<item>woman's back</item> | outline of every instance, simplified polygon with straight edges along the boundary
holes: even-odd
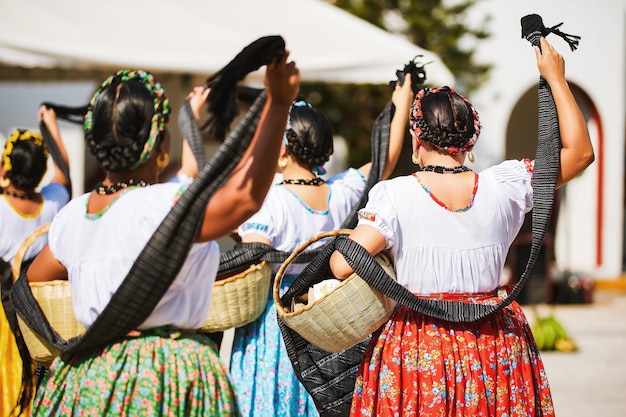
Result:
[[[178,194],[184,190],[179,183],[166,183],[143,188],[128,188],[104,210],[97,213],[90,213],[86,208],[91,193],[78,197],[64,208],[54,220],[50,233],[50,248],[55,257],[67,268],[74,295],[74,309],[78,320],[88,328],[107,305],[113,294],[121,284],[139,254],[174,203]],[[211,296],[212,280],[216,273],[219,262],[219,250],[215,241],[208,244],[194,244],[180,272],[164,297],[141,328],[147,328],[165,325],[174,325],[184,328],[198,328],[206,319]]]
[[[474,192],[465,206],[445,208],[442,202],[426,185],[419,173],[390,180],[377,185],[370,195],[370,208],[361,213],[361,218],[383,227],[376,227],[383,231],[395,261],[395,267],[399,282],[415,293],[464,292],[475,292],[490,291],[497,287],[508,249],[523,222],[525,214],[532,208],[531,174],[527,170],[524,161],[508,161],[479,173],[470,175],[474,178]]]
[[[239,233],[243,237],[249,234],[258,235],[268,240],[273,248],[280,251],[291,252],[317,234],[339,228],[361,196],[366,180],[358,170],[350,169],[331,178],[325,183],[313,190],[318,194],[313,201],[310,194],[312,186],[293,186],[277,184],[271,188],[264,202],[262,209],[239,227]],[[273,269],[277,270],[280,265],[276,265]],[[317,245],[325,243],[321,240]]]
[[[0,196],[0,257],[6,261],[12,263],[18,249],[22,242],[36,229],[40,226],[51,221],[58,209],[58,205],[54,202],[45,200],[30,212],[24,212],[8,201],[8,197]],[[46,239],[42,238],[34,242],[29,248],[24,259],[29,259],[41,250],[45,244]]]

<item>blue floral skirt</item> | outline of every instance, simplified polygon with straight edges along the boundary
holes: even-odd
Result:
[[[287,353],[277,321],[277,315],[273,297],[269,296],[266,308],[261,317],[254,322],[236,329],[232,349],[230,365],[231,377],[235,386],[242,415],[246,417],[297,417],[319,416],[312,398],[297,378]],[[281,293],[287,290],[297,276],[285,275],[281,284]]]

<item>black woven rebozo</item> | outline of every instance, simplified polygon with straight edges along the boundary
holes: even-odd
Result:
[[[179,271],[193,242],[202,221],[206,204],[215,191],[223,185],[247,148],[253,136],[266,100],[266,95],[263,91],[243,119],[220,147],[210,163],[203,167],[198,176],[159,226],[133,265],[126,278],[102,313],[85,334],[68,340],[61,338],[50,325],[33,297],[24,270],[10,290],[10,299],[17,313],[29,327],[62,352],[73,353],[94,347],[122,337],[145,321]],[[267,64],[281,52],[272,47],[272,54],[263,54],[263,44],[260,50],[256,51],[255,57],[264,56]],[[234,89],[238,78],[233,78],[233,84],[221,83],[216,89]],[[248,67],[244,65],[237,74],[243,74]],[[253,64],[258,65],[258,60]]]
[[[540,76],[538,88],[539,120],[539,133],[533,180],[532,245],[526,268],[510,294],[496,305],[483,305],[420,299],[394,281],[362,246],[343,235],[339,235],[323,247],[323,251],[305,268],[291,287],[281,298],[282,305],[289,305],[292,298],[305,292],[307,288],[315,283],[332,276],[329,266],[329,258],[336,249],[343,253],[351,267],[372,286],[400,303],[426,315],[452,322],[470,322],[482,319],[510,305],[518,296],[530,275],[547,229],[552,209],[558,172],[561,144],[556,109],[548,83]],[[358,366],[363,356],[363,342],[349,350],[349,356],[324,352],[308,343],[279,320],[288,352],[299,379],[312,396],[322,417],[349,415],[350,408]],[[539,15],[528,15],[521,19],[523,36],[533,45],[539,45],[539,38],[552,32],[564,38],[574,51],[580,37],[565,34],[555,29],[561,24],[546,30]]]
[[[71,199],[72,193],[72,188],[69,167],[63,158],[59,147],[53,137],[52,137],[48,128],[44,121],[41,121],[39,125],[41,133],[53,159],[53,160],[62,172],[66,180],[66,187]],[[82,106],[72,107],[60,105],[49,102],[43,102],[42,105],[53,109],[58,119],[63,119],[72,123],[79,124],[83,124],[83,118],[86,112],[87,106]]]
[[[237,100],[238,90],[234,88],[224,88],[224,86],[233,86],[249,73],[268,63],[267,57],[271,56],[273,60],[278,59],[286,53],[284,39],[279,36],[266,36],[258,39],[246,47],[226,66],[206,80],[206,86],[210,88],[210,99],[207,106],[208,118],[202,128],[210,137],[221,141],[226,135],[232,121],[238,112]]]

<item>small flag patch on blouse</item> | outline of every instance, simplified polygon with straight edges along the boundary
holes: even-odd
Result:
[[[374,222],[376,218],[376,216],[375,214],[370,212],[360,211],[359,214],[359,218],[363,219]]]
[[[534,161],[528,158],[523,159],[523,162],[524,160],[526,170],[531,174],[535,173],[534,172]]]

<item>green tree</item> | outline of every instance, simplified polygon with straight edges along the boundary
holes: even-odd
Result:
[[[415,44],[437,54],[455,76],[457,88],[465,94],[469,94],[483,84],[488,78],[492,65],[488,63],[479,63],[475,61],[474,54],[480,42],[491,35],[486,29],[491,16],[486,16],[480,21],[473,21],[471,26],[467,23],[469,10],[479,0],[458,0],[454,1],[436,0],[335,0],[329,2],[383,29],[403,35]]]
[[[473,55],[480,40],[490,37],[485,28],[489,20],[488,16],[476,27],[468,27],[466,23],[469,9],[479,0],[459,0],[454,2],[441,0],[325,0],[375,25],[391,32],[402,34],[415,44],[437,54],[451,71],[456,79],[455,87],[464,94],[468,95],[488,79],[491,64],[481,64],[474,61]],[[390,87],[386,85],[369,85],[313,83],[303,83],[301,87],[301,95],[328,115],[336,134],[345,138],[349,146],[348,165],[357,167],[370,159],[370,149],[371,129],[376,118],[390,98]],[[412,169],[410,158],[402,156],[394,175],[406,173]],[[407,140],[402,154],[410,154],[410,141]],[[413,57],[407,57],[407,61]],[[428,78],[428,66],[426,72]]]

